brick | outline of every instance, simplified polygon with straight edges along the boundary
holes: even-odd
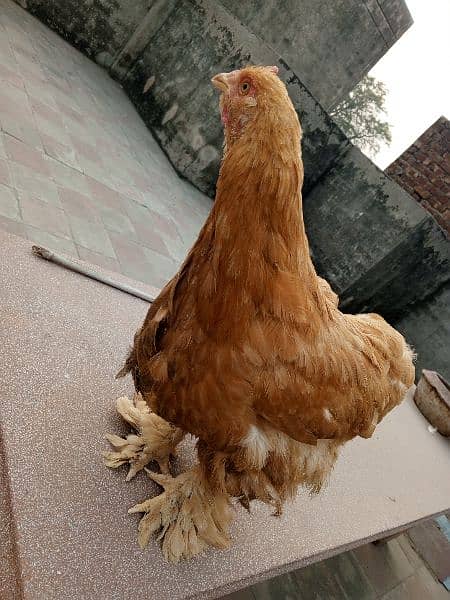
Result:
[[[444,171],[448,174],[450,174],[450,154],[447,154],[443,159],[442,165],[441,165]]]
[[[414,190],[418,195],[420,198],[425,199],[430,198],[431,194],[431,192],[423,187],[418,186],[414,188]]]
[[[421,162],[425,160],[427,158],[427,154],[422,150],[423,151],[418,151],[415,155],[415,159],[417,162]]]
[[[440,118],[408,149],[394,162],[386,170],[390,177],[395,180],[438,220],[441,225],[450,233],[447,218],[442,216],[449,202],[450,192],[450,179],[448,175],[450,171],[450,125],[448,119]]]

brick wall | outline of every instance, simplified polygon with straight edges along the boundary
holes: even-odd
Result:
[[[399,158],[386,168],[385,173],[400,185],[426,209],[431,213],[442,228],[450,234],[450,121],[442,116],[412,144]]]

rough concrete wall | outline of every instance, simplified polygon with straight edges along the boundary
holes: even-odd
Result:
[[[154,35],[122,83],[140,112],[144,120],[151,128],[179,172],[208,194],[213,195],[222,151],[223,136],[218,109],[218,96],[209,79],[218,72],[231,70],[249,63],[262,64],[277,64],[301,119],[304,132],[303,150],[306,176],[305,189],[309,189],[333,163],[336,158],[350,144],[280,56],[244,27],[218,3],[210,0],[180,0],[162,27]]]
[[[450,121],[442,116],[429,128],[398,158],[385,170],[386,174],[400,185],[428,211],[432,214],[441,227],[450,234]]]
[[[403,0],[251,0],[244,2],[233,0],[221,0],[223,5],[251,31],[274,48],[276,53],[284,58],[315,98],[327,109],[342,99],[413,22]],[[139,50],[144,40],[148,40],[178,2],[174,0],[95,0],[16,0],[22,5],[88,55],[104,66],[110,67],[121,53],[122,71],[137,57],[136,44]],[[115,67],[115,73],[121,70]]]
[[[43,22],[56,31],[71,43],[97,62],[108,67],[112,62],[114,57],[123,47],[147,13],[155,0],[134,0],[130,3],[119,0],[22,0],[18,2]]]
[[[348,311],[377,310],[391,320],[399,319],[399,326],[419,351],[419,365],[437,369],[447,377],[449,291],[449,244],[444,234],[429,215],[393,182],[388,179],[356,149],[352,147],[301,82],[290,61],[297,61],[300,54],[299,70],[309,62],[321,82],[326,82],[325,70],[332,61],[337,42],[343,42],[339,49],[356,53],[358,61],[363,56],[354,44],[367,43],[361,30],[342,39],[329,36],[330,44],[322,58],[307,56],[326,47],[325,38],[318,40],[324,25],[310,21],[305,35],[314,34],[305,52],[300,53],[301,35],[294,49],[284,38],[268,39],[277,49],[262,41],[264,26],[271,24],[267,7],[282,7],[287,33],[295,38],[295,8],[301,5],[317,17],[317,7],[322,5],[322,16],[327,15],[337,27],[350,27],[350,22],[357,23],[363,5],[373,19],[386,47],[411,23],[398,0],[367,0],[359,3],[354,14],[333,11],[352,4],[349,0],[332,3],[303,0],[295,4],[272,1],[260,5],[255,0],[239,5],[231,0],[223,0],[222,4],[239,13],[242,21],[249,5],[256,11],[260,37],[252,33],[216,0],[138,0],[130,5],[122,0],[80,1],[28,0],[28,9],[82,50],[109,68],[113,75],[119,78],[178,170],[201,189],[212,195],[221,153],[222,133],[217,106],[217,96],[208,80],[216,72],[233,69],[248,63],[277,64],[302,122],[304,132],[303,151],[306,175],[304,190],[305,218],[315,265],[341,295],[343,309]],[[277,15],[272,14],[276,32],[281,32]],[[311,79],[311,88],[318,83]]]
[[[389,319],[399,318],[409,306],[431,294],[450,278],[450,245],[446,236],[426,211],[421,207],[401,188],[388,178],[357,149],[352,147],[315,186],[304,199],[304,214],[314,262],[319,272],[328,279],[340,296],[342,308],[349,312],[376,310]]]
[[[415,348],[417,354],[416,377],[420,377],[422,369],[430,369],[438,372],[450,382],[450,283],[446,282],[433,296],[411,308],[406,315],[395,323],[396,327],[404,334],[406,338]]]
[[[118,77],[179,172],[208,194],[213,195],[221,153],[222,131],[218,111],[217,95],[210,83],[211,75],[250,63],[278,65],[304,129],[303,153],[306,175],[304,189],[305,218],[315,264],[341,296],[343,308],[350,312],[362,310],[377,310],[389,318],[399,318],[411,305],[428,297],[449,278],[449,243],[430,216],[395,183],[383,174],[348,141],[305,87],[283,57],[244,26],[217,0],[154,0],[125,46],[118,30],[110,33],[107,46],[89,47],[94,56],[102,55],[107,64],[112,58],[111,71]],[[118,14],[117,0],[103,0],[104,17]],[[56,12],[56,2],[30,0],[34,7],[46,5],[47,23],[50,7]],[[85,37],[101,26],[101,19],[94,28],[88,21]],[[398,4],[394,0],[384,3],[385,10],[394,10]],[[373,7],[383,8],[374,0],[365,0]],[[79,23],[66,5],[72,23]],[[133,7],[144,12],[142,1]],[[59,14],[58,23],[64,25],[64,20]],[[67,5],[74,7],[73,0]]]
[[[376,2],[383,14],[384,22],[388,25],[392,32],[392,34],[398,38],[412,25],[413,21],[406,2],[400,2],[397,0],[365,0],[368,6],[372,5]],[[385,35],[389,36],[389,32]]]
[[[221,0],[222,4],[249,29],[275,49],[288,63],[312,94],[327,110],[340,101],[387,51],[413,22],[404,0],[310,0],[251,0],[244,2],[240,0]]]

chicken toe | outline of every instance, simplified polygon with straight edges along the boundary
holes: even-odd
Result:
[[[169,460],[171,455],[175,453],[176,446],[183,438],[183,432],[152,412],[140,394],[136,394],[132,400],[125,397],[119,398],[116,403],[117,410],[124,420],[133,426],[136,432],[128,435],[124,438],[113,434],[106,434],[107,438],[114,450],[103,453],[104,463],[111,468],[116,468],[124,464],[130,465],[126,480],[130,480],[151,461],[157,462],[162,473],[169,473]]]
[[[174,562],[193,557],[209,546],[224,549],[229,547],[230,543],[228,532],[228,526],[231,520],[231,510],[228,495],[221,492],[213,492],[201,474],[198,466],[174,478],[169,475],[159,475],[146,470],[150,478],[163,487],[164,491],[159,495],[132,507],[128,512],[133,513],[142,512],[146,514],[141,518],[138,529],[138,542],[142,549],[147,545],[153,533],[158,533],[157,539],[162,541],[162,551],[167,561]]]

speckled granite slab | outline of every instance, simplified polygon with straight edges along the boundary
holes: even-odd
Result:
[[[234,542],[231,551],[209,551],[191,561],[174,566],[165,563],[155,541],[143,552],[136,543],[137,515],[127,516],[127,508],[157,491],[143,474],[127,484],[124,471],[110,471],[103,466],[100,454],[107,446],[102,435],[121,428],[114,414],[113,401],[120,394],[133,392],[131,380],[113,380],[136,328],[141,323],[148,306],[145,302],[31,255],[29,243],[0,231],[0,277],[2,354],[0,376],[0,411],[3,458],[5,465],[0,474],[10,485],[0,493],[0,533],[5,537],[0,546],[16,554],[1,562],[0,597],[40,600],[65,600],[73,598],[115,600],[174,599],[192,597],[216,597],[252,583],[399,530],[416,521],[450,509],[450,441],[428,431],[428,424],[409,399],[384,421],[371,440],[355,440],[347,445],[327,489],[315,499],[302,492],[280,519],[272,517],[268,508],[255,504],[251,516],[238,508],[232,530]],[[181,461],[189,460],[189,447]]]

